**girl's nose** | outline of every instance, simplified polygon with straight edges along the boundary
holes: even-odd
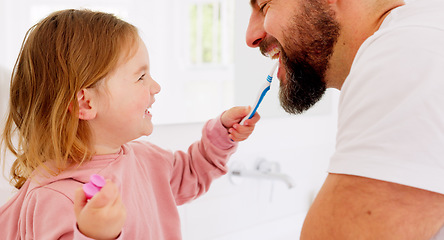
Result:
[[[152,80],[152,81],[150,85],[150,93],[153,95],[158,94],[160,92],[161,88],[159,84],[153,79]]]

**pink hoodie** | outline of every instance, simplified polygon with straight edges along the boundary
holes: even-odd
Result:
[[[44,171],[35,171],[32,178],[27,181],[17,194],[0,209],[0,240],[17,239],[89,239],[79,233],[75,226],[76,219],[74,214],[73,203],[75,190],[88,181],[91,174],[99,174],[115,182],[120,188],[123,201],[127,211],[127,217],[123,230],[122,238],[129,239],[164,240],[176,240],[181,239],[180,222],[177,206],[192,200],[208,191],[212,180],[226,173],[227,169],[225,165],[229,157],[236,150],[236,144],[229,140],[227,131],[217,119],[208,121],[204,128],[202,139],[189,147],[188,152],[177,151],[173,152],[164,150],[148,142],[134,141],[123,145],[120,152],[116,154],[96,156],[89,162],[76,169],[69,169],[54,177],[45,177]]]

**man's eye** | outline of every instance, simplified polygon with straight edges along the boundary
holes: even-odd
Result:
[[[259,5],[259,11],[264,14],[266,14],[266,13],[268,9],[268,3],[271,1],[266,1],[262,3]]]
[[[145,74],[144,74],[137,80],[139,81],[144,80]]]

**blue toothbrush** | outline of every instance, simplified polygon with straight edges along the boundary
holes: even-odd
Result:
[[[276,62],[272,68],[266,80],[267,80],[262,87],[260,91],[256,102],[254,106],[250,112],[246,117],[244,117],[240,123],[242,126],[244,123],[247,119],[251,119],[255,114],[259,106],[267,92],[269,91],[273,76],[276,69],[279,63],[280,62]]]

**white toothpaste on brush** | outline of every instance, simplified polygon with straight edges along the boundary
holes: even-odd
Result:
[[[267,80],[263,85],[260,90],[256,101],[249,113],[246,117],[244,117],[240,123],[242,125],[244,125],[244,123],[247,119],[251,119],[255,114],[259,106],[267,92],[269,91],[273,76],[276,69],[279,63],[277,61],[272,68],[266,80]]]

